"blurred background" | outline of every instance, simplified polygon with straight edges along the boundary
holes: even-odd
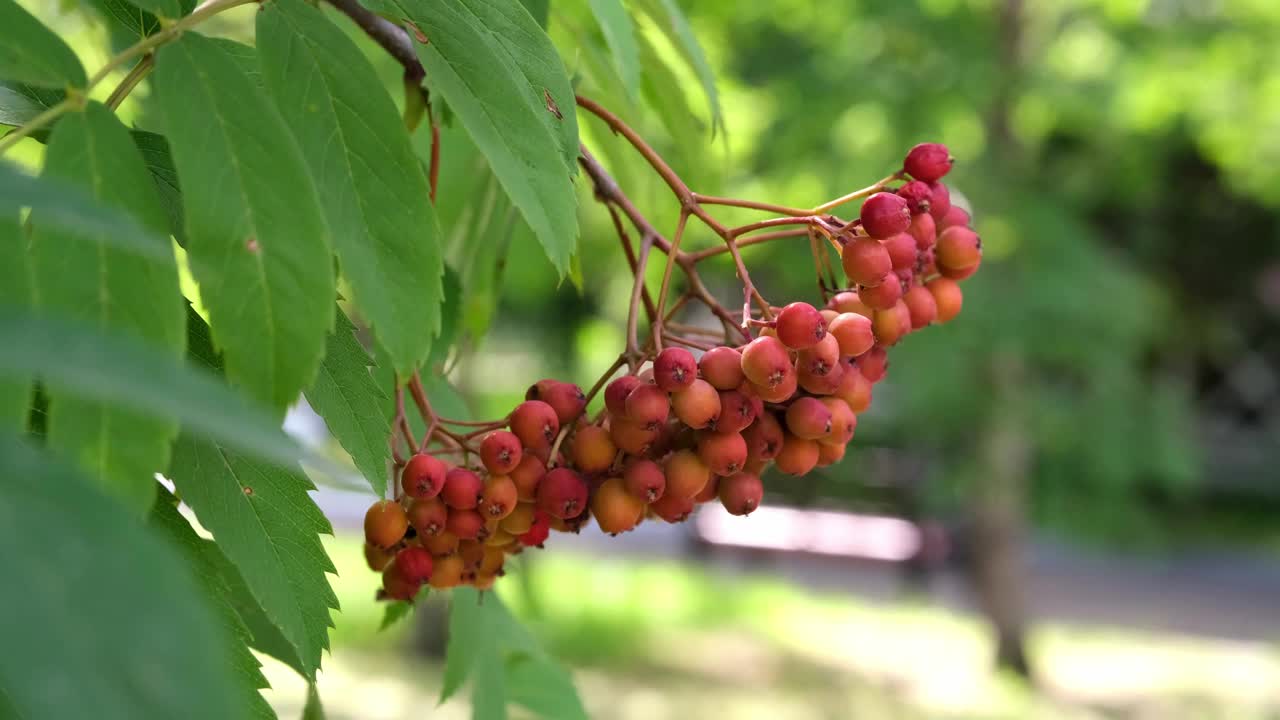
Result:
[[[1280,301],[1280,2],[1270,0],[916,0],[909,2],[683,2],[717,79],[724,128],[714,133],[706,96],[661,29],[640,23],[643,81],[633,90],[620,83],[585,0],[553,0],[548,25],[580,89],[639,128],[696,190],[805,207],[866,185],[894,170],[915,142],[944,141],[959,161],[947,181],[972,212],[986,252],[982,270],[965,284],[965,310],[955,322],[912,335],[890,352],[890,368],[844,462],[801,479],[767,476],[768,506],[745,520],[709,512],[678,528],[649,522],[624,537],[556,536],[500,582],[498,592],[573,672],[588,708],[596,718],[1280,718]],[[582,232],[578,275],[562,284],[458,131],[446,128],[439,205],[453,236],[450,258],[463,291],[458,316],[462,341],[444,365],[470,415],[500,417],[540,377],[590,384],[621,350],[631,279],[605,212],[579,180]],[[332,718],[466,717],[464,697],[433,710],[440,683],[444,615],[436,602],[384,633],[356,531],[369,496],[329,487],[319,497],[340,533],[330,543],[342,607],[320,687]],[[661,182],[595,120],[580,114],[582,138],[658,227],[672,231],[678,208]],[[771,301],[819,300],[806,247],[782,241],[745,252],[754,280]],[[24,0],[43,20],[84,40],[76,48],[98,65],[112,41],[92,7]],[[306,687],[275,663],[268,695],[284,717],[301,708]],[[303,406],[290,416],[295,432],[324,443],[324,425]],[[705,274],[723,300],[740,293],[728,263]],[[123,109],[147,128],[146,88]],[[241,13],[219,29],[248,36],[252,16]],[[716,238],[701,229],[686,236],[686,246],[710,246]],[[397,71],[371,48],[393,87]],[[760,217],[728,210],[730,221]]]

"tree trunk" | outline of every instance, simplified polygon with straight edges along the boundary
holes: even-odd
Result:
[[[1032,670],[1025,648],[1024,638],[1027,621],[1024,556],[1026,483],[1031,459],[1021,396],[1026,374],[1021,359],[997,355],[991,365],[992,404],[989,424],[981,440],[973,498],[973,580],[979,602],[995,633],[997,667],[1011,671],[1028,680],[1032,679]]]

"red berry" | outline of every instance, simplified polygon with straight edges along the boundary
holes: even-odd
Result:
[[[829,329],[830,334],[835,337],[838,343],[841,355],[853,357],[863,354],[874,345],[874,336],[870,319],[864,315],[847,312],[843,312],[831,322]]]
[[[824,338],[827,332],[826,326],[819,311],[811,305],[801,302],[793,302],[784,307],[776,319],[776,330],[778,339],[790,349],[799,350],[813,346]]]
[[[784,432],[781,425],[773,414],[765,412],[742,433],[747,445],[749,459],[766,460],[774,458],[781,449],[784,438]]]
[[[796,393],[798,386],[798,373],[792,371],[784,379],[782,383],[769,387],[752,385],[752,391],[761,401],[773,403],[782,403],[787,401]]]
[[[686,449],[674,452],[665,461],[663,469],[666,482],[663,498],[676,497],[693,498],[710,482],[711,470],[698,454],[692,450]]]
[[[672,524],[684,521],[692,514],[695,504],[691,496],[682,496],[668,493],[651,503],[649,507],[655,514],[666,522]]]
[[[393,600],[406,601],[412,599],[418,591],[420,583],[411,581],[404,576],[397,563],[393,562],[386,566],[383,572],[382,581],[383,591],[386,597]]]
[[[802,374],[817,375],[827,375],[838,362],[840,354],[840,348],[838,339],[829,334],[824,336],[822,340],[813,346],[799,352],[797,362],[798,372]]]
[[[714,474],[725,476],[734,474],[741,469],[747,458],[747,445],[740,433],[729,433],[702,432],[697,439],[698,455]]]
[[[547,473],[539,487],[537,501],[539,509],[555,518],[566,519],[574,517],[587,507],[588,493],[587,483],[578,473],[566,468],[555,468]]]
[[[958,206],[951,206],[942,218],[937,220],[937,229],[939,232],[953,226],[968,227],[971,223],[971,218],[968,212]]]
[[[882,242],[890,257],[894,271],[905,270],[912,270],[916,264],[918,251],[915,238],[908,232],[904,232],[893,235]]]
[[[926,214],[929,209],[929,199],[932,191],[928,184],[919,180],[914,180],[907,183],[897,190],[896,194],[906,200],[910,211],[913,215]]]
[[[549,448],[558,433],[560,426],[557,414],[552,406],[542,401],[533,400],[523,402],[515,408],[510,417],[510,428],[525,449],[538,448]]]
[[[645,502],[652,502],[662,497],[666,486],[666,479],[662,467],[652,460],[644,459],[639,459],[628,464],[623,473],[623,482],[628,492]]]
[[[408,521],[405,511],[396,501],[382,500],[375,503],[367,510],[364,521],[364,528],[366,541],[373,546],[385,549],[390,548],[400,542],[408,528]]]
[[[713,475],[700,492],[693,497],[694,504],[701,504],[710,502],[718,497],[718,489],[721,478]]]
[[[675,415],[682,422],[693,429],[701,429],[715,422],[721,412],[721,403],[719,395],[715,388],[705,380],[695,379],[689,386],[671,395],[671,405]]]
[[[913,217],[912,223],[908,231],[914,241],[918,251],[923,251],[933,247],[936,241],[937,225],[932,215],[925,213]],[[915,265],[919,265],[919,256]]]
[[[628,492],[621,479],[615,477],[606,479],[595,492],[591,500],[591,511],[602,531],[613,535],[633,529],[642,517],[645,509],[645,502]]]
[[[725,346],[718,346],[704,353],[699,361],[699,369],[702,376],[705,380],[718,390],[728,390],[738,387],[745,377],[741,368],[742,355],[737,349]]]
[[[872,384],[858,369],[852,366],[846,365],[839,385],[834,395],[842,399],[855,414],[866,411],[872,401]]]
[[[825,438],[818,438],[822,443],[845,444],[852,440],[857,424],[856,416],[847,404],[841,398],[830,397],[821,399],[821,402],[829,411],[831,416],[831,430]]]
[[[832,423],[831,411],[818,399],[810,397],[802,397],[793,402],[788,408],[785,415],[787,429],[793,434],[806,439],[818,439],[828,436],[831,431]]]
[[[466,510],[475,508],[478,504],[480,497],[483,492],[483,483],[480,477],[474,472],[465,468],[454,468],[446,475],[446,482],[440,496],[443,501],[452,509]]]
[[[537,400],[545,402],[553,408],[561,425],[568,424],[580,415],[586,406],[586,398],[580,387],[574,384],[551,379],[544,379],[530,387],[526,393],[526,400]]]
[[[847,277],[851,282],[864,287],[873,287],[882,283],[893,270],[892,260],[883,244],[877,239],[859,236],[844,245],[842,251],[842,266]]]
[[[649,452],[659,437],[660,431],[656,429],[648,429],[624,417],[610,416],[610,437],[616,447],[631,455],[641,455]]]
[[[612,380],[604,391],[605,403],[608,410],[614,416],[622,417],[626,416],[626,398],[641,382],[639,378],[633,375],[625,375]]]
[[[722,479],[718,486],[718,496],[722,504],[730,514],[743,516],[748,515],[758,507],[763,497],[763,484],[757,475],[742,472]]]
[[[862,288],[859,294],[863,301],[876,312],[893,307],[903,295],[902,282],[895,276],[880,285],[872,288]]]
[[[658,354],[653,363],[654,377],[656,385],[663,390],[669,392],[674,392],[689,386],[697,376],[697,363],[690,351],[677,347],[668,347]]]
[[[816,440],[805,439],[788,433],[784,439],[782,449],[774,459],[775,465],[779,471],[785,474],[800,476],[805,475],[815,467],[818,461],[819,449],[819,444]]]
[[[802,368],[797,374],[799,386],[805,391],[814,395],[831,395],[838,389],[841,377],[844,373],[844,365],[838,360],[822,374],[814,374],[807,368]]]
[[[938,323],[945,323],[955,317],[962,309],[963,295],[959,285],[952,279],[941,277],[929,281],[925,287],[932,294],[936,304]]]
[[[522,449],[519,439],[512,433],[501,429],[487,434],[480,445],[480,455],[482,462],[490,473],[504,475],[513,470],[522,460]]]
[[[475,510],[468,510],[452,509],[449,513],[446,525],[447,531],[462,540],[477,539],[485,528],[485,517]]]
[[[516,487],[519,500],[523,502],[532,502],[535,498],[538,485],[546,472],[546,465],[542,460],[531,454],[525,454],[520,462],[509,474]]]
[[[862,205],[860,215],[863,229],[873,238],[886,238],[897,233],[906,231],[910,225],[911,216],[907,201],[903,198],[889,192],[879,192],[870,196]]]
[[[398,566],[397,571],[405,579],[417,585],[427,581],[431,574],[433,567],[432,557],[428,551],[420,547],[410,547],[401,550],[395,555],[394,563]]]
[[[746,428],[756,416],[755,404],[752,399],[738,389],[719,392],[720,411],[716,421],[710,426],[715,432],[738,432]]]
[[[504,518],[512,512],[518,502],[518,490],[513,480],[505,475],[494,475],[487,479],[478,507],[482,514],[487,520],[500,519]]]
[[[617,453],[617,448],[607,431],[600,426],[588,425],[577,429],[570,442],[569,454],[574,466],[581,472],[591,474],[609,470]]]
[[[438,498],[415,499],[411,504],[407,513],[408,520],[420,536],[429,536],[436,535],[444,531],[446,524],[448,512],[447,506]]]
[[[857,358],[858,367],[865,378],[873,384],[880,381],[885,376],[887,369],[887,355],[884,347],[878,345]]]
[[[626,417],[642,427],[651,430],[657,430],[665,423],[669,415],[670,409],[669,399],[666,392],[656,385],[640,384],[628,396],[626,402]]]
[[[927,182],[933,182],[946,175],[952,167],[953,159],[945,145],[938,143],[922,143],[913,147],[906,156],[903,167],[905,171],[915,179]]]
[[[548,514],[539,510],[535,512],[534,520],[532,526],[526,533],[522,534],[518,537],[520,543],[525,546],[541,546],[547,539],[549,535],[551,518]]]
[[[411,457],[403,469],[401,475],[401,485],[406,495],[417,498],[428,498],[438,495],[444,484],[448,468],[444,462],[429,454],[419,453]]]
[[[939,235],[936,250],[936,261],[940,268],[965,269],[978,264],[981,260],[981,242],[979,236],[968,227],[949,227]]]
[[[788,350],[781,340],[775,337],[763,336],[755,339],[743,348],[741,366],[745,377],[757,386],[773,387],[785,382],[788,376],[794,376],[794,369]]]
[[[830,308],[841,314],[849,313],[861,315],[869,319],[872,312],[861,300],[857,292],[849,291],[843,291],[832,297],[828,304]]]
[[[929,212],[935,221],[942,220],[950,210],[951,206],[949,190],[946,185],[941,182],[932,182],[931,186],[930,207]]]
[[[911,324],[909,312],[900,299],[890,308],[876,311],[872,321],[873,331],[878,344],[888,347],[896,344],[901,337],[911,330]]]
[[[937,318],[938,307],[932,293],[926,287],[917,285],[913,287],[904,295],[903,300],[910,314],[913,329],[919,329],[929,325]]]

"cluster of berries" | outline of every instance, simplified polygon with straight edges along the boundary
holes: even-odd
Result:
[[[758,507],[765,491],[760,477],[767,467],[795,477],[840,460],[854,435],[858,416],[870,406],[873,386],[887,374],[886,350],[910,332],[952,319],[961,309],[962,295],[957,282],[973,274],[981,260],[981,245],[963,209],[953,206],[942,179],[952,162],[945,146],[924,143],[907,154],[903,174],[912,178],[894,192],[879,192],[865,199],[860,216],[842,230],[842,265],[853,287],[832,297],[823,310],[799,301],[774,310],[774,320],[750,319],[760,334],[741,346],[716,346],[696,355],[682,347],[667,347],[633,373],[614,378],[604,389],[604,408],[591,420],[586,415],[587,398],[578,386],[550,379],[537,382],[499,428],[484,436],[478,450],[480,465],[452,465],[426,452],[412,456],[401,471],[402,500],[376,502],[365,515],[366,555],[370,568],[383,573],[382,597],[409,600],[425,582],[438,589],[465,583],[487,589],[501,573],[506,556],[545,542],[551,530],[577,532],[593,518],[604,533],[622,534],[651,517],[673,524],[688,519],[698,504],[718,500],[730,514],[747,515]]]

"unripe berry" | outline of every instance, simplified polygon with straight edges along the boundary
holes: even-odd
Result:
[[[852,440],[857,424],[856,416],[847,404],[840,398],[828,397],[820,401],[831,413],[831,430],[825,438],[818,438],[821,442],[844,445]]]
[[[840,384],[834,395],[843,400],[855,414],[865,412],[871,403],[872,395],[872,384],[855,366],[845,366],[845,371],[842,376]]]
[[[475,508],[483,491],[483,482],[477,474],[465,468],[454,468],[446,475],[446,482],[440,496],[445,503],[452,509],[466,510]]]
[[[596,490],[591,500],[592,513],[603,532],[614,535],[634,529],[645,509],[645,503],[627,491],[621,478],[608,478]]]
[[[894,234],[906,231],[910,224],[911,216],[906,199],[887,192],[877,192],[866,199],[861,207],[860,218],[864,229],[872,238],[886,238]]]
[[[718,485],[718,496],[723,506],[730,514],[742,516],[748,515],[758,507],[763,497],[763,484],[757,475],[740,472],[732,476],[723,478]]]
[[[401,485],[406,495],[416,498],[429,498],[438,495],[444,484],[448,468],[444,462],[427,453],[418,453],[411,457],[403,469],[401,475]]]
[[[911,329],[910,315],[903,303],[899,300],[895,305],[888,309],[876,311],[872,321],[872,326],[877,342],[884,346],[892,346]]]
[[[784,403],[796,393],[798,385],[798,373],[792,372],[784,378],[782,383],[771,387],[753,386],[753,390],[761,401],[775,403]]]
[[[663,464],[663,468],[666,481],[664,496],[693,497],[708,483],[711,477],[711,470],[695,450],[684,449],[672,453]]]
[[[464,540],[460,543],[457,555],[462,559],[464,567],[466,573],[474,573],[479,567],[484,557],[485,546],[477,540]]]
[[[704,353],[699,360],[699,368],[702,378],[718,390],[729,390],[737,387],[743,382],[744,376],[741,365],[742,359],[741,353],[737,349],[725,346],[717,346]]]
[[[631,455],[642,455],[650,451],[659,437],[660,430],[646,428],[624,417],[616,416],[611,416],[609,432],[611,439],[617,448]]]
[[[626,398],[641,382],[639,378],[633,375],[625,375],[615,379],[609,383],[604,392],[605,403],[608,410],[614,417],[624,417],[626,413]]]
[[[806,392],[815,395],[831,395],[838,389],[841,378],[845,371],[843,364],[838,360],[824,374],[818,375],[813,374],[803,367],[797,374],[799,386]]]
[[[522,458],[522,449],[519,439],[512,433],[501,429],[487,434],[481,443],[480,450],[481,461],[489,472],[496,475],[504,475],[512,471],[520,462]]]
[[[927,282],[925,287],[932,294],[936,304],[937,312],[937,322],[946,323],[957,315],[961,311],[963,300],[963,294],[958,284],[953,280],[946,278],[936,278]]]
[[[918,251],[915,238],[907,231],[893,235],[882,242],[890,257],[894,271],[913,270],[916,263]]]
[[[586,406],[586,398],[580,387],[574,384],[552,379],[544,379],[531,386],[526,393],[525,399],[545,402],[553,408],[561,425],[567,424],[580,415]]]
[[[542,460],[531,454],[525,454],[520,462],[508,475],[516,486],[518,498],[522,502],[531,502],[535,499],[538,485],[546,473],[546,465]]]
[[[846,276],[851,282],[864,287],[874,287],[885,281],[892,271],[892,261],[887,250],[879,240],[859,236],[845,244],[841,252],[841,262]]]
[[[951,168],[954,161],[945,145],[938,143],[924,143],[914,146],[908,153],[904,161],[903,169],[914,178],[927,182],[933,182],[946,175]]]
[[[649,507],[652,512],[667,523],[678,523],[687,519],[693,512],[695,505],[692,496],[686,497],[673,494],[665,494],[660,498],[653,502]]]
[[[515,536],[503,529],[500,522],[496,523],[490,520],[486,527],[486,536],[483,541],[484,545],[490,548],[507,546],[515,540]]]
[[[817,467],[826,467],[836,463],[843,459],[847,446],[844,444],[834,444],[818,442],[818,458]]]
[[[367,542],[363,546],[364,556],[368,567],[375,572],[382,572],[393,559],[393,554],[386,550],[375,546]]]
[[[721,478],[717,476],[713,475],[705,486],[692,499],[695,504],[701,504],[713,501],[718,497],[718,489]]]
[[[479,509],[483,516],[488,520],[504,518],[512,512],[518,502],[518,490],[513,480],[505,475],[493,475],[487,479],[479,505]]]
[[[840,348],[838,339],[828,333],[816,344],[799,352],[797,360],[797,372],[815,375],[827,375],[838,362],[840,354]]]
[[[501,530],[514,536],[518,536],[528,531],[534,522],[535,509],[532,503],[518,502],[511,512],[499,522],[499,526]]]
[[[590,474],[602,472],[609,469],[617,453],[617,449],[607,431],[600,426],[588,425],[577,430],[571,438],[569,452],[570,458],[577,471]]]
[[[574,517],[586,507],[588,496],[588,485],[579,474],[567,468],[555,468],[547,473],[539,487],[537,500],[538,508],[553,517],[563,519]]]
[[[829,332],[837,341],[841,355],[853,357],[860,355],[868,350],[873,346],[875,341],[870,318],[862,315],[849,312],[843,312],[830,324]]]
[[[461,540],[475,539],[479,537],[485,525],[485,517],[475,510],[467,510],[451,509],[446,524],[446,529]]]
[[[740,432],[726,433],[704,432],[698,435],[698,455],[713,473],[721,476],[730,475],[740,471],[747,458],[747,445]]]
[[[977,265],[981,259],[981,242],[979,236],[967,227],[949,227],[939,235],[936,250],[936,261],[940,267],[962,269]]]
[[[905,184],[895,192],[907,202],[908,207],[913,216],[921,214],[927,214],[929,207],[929,200],[931,193],[931,189],[927,183],[919,180],[914,180]]]
[[[859,294],[861,299],[875,311],[882,311],[894,306],[903,295],[902,282],[895,276],[890,276],[884,283],[872,288],[861,288]]]
[[[805,475],[816,466],[819,454],[819,443],[814,440],[805,439],[791,434],[786,434],[782,448],[774,459],[775,465],[781,473],[797,476]]]
[[[622,481],[627,491],[643,502],[652,502],[663,496],[666,485],[666,479],[662,467],[652,460],[644,459],[638,459],[629,463],[624,471]]]
[[[913,287],[904,295],[903,300],[910,314],[913,329],[919,329],[930,325],[937,317],[937,305],[932,293],[926,287],[917,285]]]
[[[655,382],[658,387],[667,392],[674,392],[689,386],[697,376],[697,363],[690,351],[676,347],[668,347],[658,354],[653,365]]]
[[[768,460],[776,457],[781,448],[784,437],[784,432],[781,425],[773,414],[769,412],[764,412],[742,434],[747,444],[749,459],[757,459]]]
[[[454,554],[437,558],[434,563],[433,571],[429,581],[430,586],[435,589],[446,589],[462,584],[465,567],[463,558],[459,555]]]
[[[830,308],[841,314],[849,313],[861,315],[869,319],[872,313],[871,309],[864,304],[857,293],[852,291],[843,291],[834,295],[828,304]],[[830,324],[827,330],[831,331]]]
[[[382,579],[382,586],[385,596],[393,600],[407,601],[413,598],[417,593],[421,583],[413,581],[404,576],[397,563],[393,562],[384,567]]]
[[[666,392],[655,385],[641,384],[628,395],[626,402],[626,417],[647,430],[657,430],[665,423],[669,415],[670,409],[669,399]]]
[[[941,182],[934,182],[930,184],[931,189],[929,214],[937,221],[943,219],[951,208],[950,195],[949,190],[946,185]]]
[[[486,545],[482,558],[476,571],[478,576],[489,577],[494,577],[501,571],[505,562],[505,553],[500,549],[490,545]]]
[[[715,422],[721,412],[721,404],[719,394],[711,384],[701,379],[696,379],[685,388],[672,394],[671,405],[676,417],[691,428],[701,429]]]
[[[936,222],[929,213],[923,213],[913,217],[912,223],[908,230],[909,235],[913,238],[918,251],[927,250],[935,245],[937,229]]]
[[[787,409],[785,417],[787,429],[793,434],[806,439],[818,439],[828,436],[831,431],[832,423],[832,416],[830,410],[820,401],[815,398],[807,397],[802,397],[793,402]]]
[[[790,349],[799,350],[811,347],[823,339],[827,333],[826,325],[817,309],[807,303],[793,302],[784,307],[776,319],[776,330],[778,339]]]
[[[741,367],[746,378],[756,385],[772,387],[784,382],[788,376],[794,376],[794,368],[786,346],[778,338],[763,336],[752,341],[743,348]]]
[[[411,526],[416,530],[419,536],[426,536],[435,535],[444,531],[447,519],[448,510],[445,504],[438,498],[422,498],[416,499],[411,503],[407,512],[407,517]]]
[[[953,226],[967,227],[971,225],[971,218],[968,212],[958,206],[953,205],[947,211],[942,218],[938,219],[937,226],[938,233]]]
[[[544,512],[536,510],[533,524],[528,531],[518,537],[520,544],[527,547],[535,546],[540,547],[547,540],[550,530],[551,516]]]
[[[416,584],[420,584],[427,581],[432,572],[433,564],[432,557],[428,551],[420,547],[411,546],[401,550],[396,554],[394,562],[400,575],[407,580]]]
[[[376,547],[388,549],[400,542],[408,528],[408,520],[405,512],[398,502],[382,500],[375,503],[367,510],[364,521],[365,540]]]
[[[559,431],[560,425],[556,412],[550,405],[541,401],[533,400],[523,402],[515,408],[510,417],[510,428],[525,449],[550,447]]]
[[[878,345],[857,358],[858,368],[865,378],[873,384],[880,381],[885,376],[887,369],[887,354],[884,347]]]
[[[420,536],[420,541],[423,547],[429,551],[433,556],[438,557],[448,555],[457,551],[460,540],[456,535],[446,530],[435,535],[427,536]]]

